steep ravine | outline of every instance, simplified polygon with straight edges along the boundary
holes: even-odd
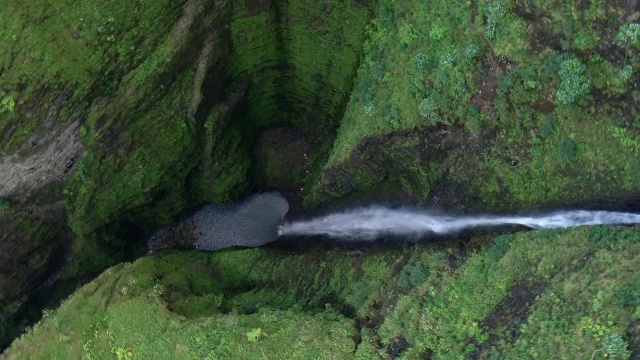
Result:
[[[0,58],[0,344],[7,344],[17,332],[15,314],[29,299],[30,294],[54,273],[50,295],[70,293],[79,280],[88,281],[104,269],[143,254],[145,240],[159,228],[174,224],[205,203],[231,202],[254,190],[282,190],[297,213],[345,202],[387,201],[394,204],[417,204],[462,212],[534,210],[562,206],[617,209],[638,204],[640,189],[640,45],[639,2],[435,1],[195,0],[125,1],[97,0],[69,4],[49,0],[26,6],[15,1],[0,9],[0,39],[7,47]],[[389,353],[400,353],[411,343],[414,354],[446,351],[423,334],[406,340],[388,329],[379,339],[377,317],[364,311],[358,319],[377,331],[359,335],[364,344],[389,347]],[[385,301],[346,284],[349,294],[327,290],[326,301],[342,296],[366,309]],[[605,253],[601,234],[576,232],[576,256],[585,255],[581,246]],[[474,330],[466,327],[469,348],[483,341]],[[535,293],[541,282],[532,278],[523,293]],[[346,264],[360,261],[357,254],[337,255]],[[397,264],[379,271],[401,275]],[[558,258],[557,264],[573,269],[580,266]],[[439,258],[434,268],[456,267]],[[434,255],[428,252],[415,255],[423,260]],[[608,248],[606,256],[624,256]],[[243,271],[223,269],[225,276]],[[497,344],[505,334],[492,334]],[[625,274],[614,280],[628,281]]]

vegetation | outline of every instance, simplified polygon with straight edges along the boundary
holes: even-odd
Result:
[[[169,251],[111,268],[63,302],[59,309],[45,311],[43,320],[13,344],[4,356],[12,360],[29,357],[77,358],[219,358],[223,357],[284,359],[313,358],[383,358],[389,356],[416,358],[429,354],[436,359],[477,358],[627,358],[639,340],[634,329],[640,317],[637,264],[640,259],[640,232],[634,229],[598,226],[559,230],[546,230],[498,236],[488,247],[465,254],[423,244],[406,247],[387,247],[354,252],[317,249],[301,255],[266,249],[236,250],[213,253]],[[467,246],[484,242],[479,238]]]
[[[345,196],[356,197],[373,191],[388,192],[407,191],[418,202],[438,197],[452,207],[511,210],[592,201],[596,193],[603,199],[610,195],[631,192],[639,186],[638,157],[629,155],[638,134],[638,111],[633,105],[640,97],[635,85],[638,65],[636,24],[623,21],[634,18],[634,13],[623,5],[610,2],[595,2],[584,8],[579,3],[497,1],[408,1],[402,2],[380,1],[376,17],[369,27],[363,60],[332,151],[321,178],[307,198],[307,206],[314,206]],[[424,146],[414,147],[411,143],[413,136],[427,137]],[[456,191],[433,194],[434,184]],[[371,171],[380,175],[373,179],[359,175]],[[412,179],[421,176],[424,183],[417,186]],[[408,34],[416,34],[418,41],[408,41]],[[597,45],[603,43],[616,44],[606,49]],[[370,156],[383,152],[394,155]],[[462,196],[456,189],[465,189]]]

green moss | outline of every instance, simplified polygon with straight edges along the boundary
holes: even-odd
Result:
[[[139,66],[163,38],[179,15],[184,1],[161,1],[157,2],[135,1],[124,4],[111,1],[82,1],[71,4],[52,1],[44,1],[27,6],[14,6],[1,10],[8,13],[0,28],[0,36],[7,47],[0,57],[0,67],[2,74],[0,93],[13,99],[13,117],[5,113],[0,124],[0,131],[11,130],[11,139],[0,148],[3,153],[12,151],[43,122],[47,110],[54,102],[57,95],[51,96],[49,92],[70,92],[70,103],[79,103],[90,92],[95,96],[111,94],[125,74]],[[29,121],[15,122],[23,116],[34,111],[43,115],[30,117]],[[63,15],[54,17],[48,15],[54,12]]]
[[[278,81],[280,73],[277,68],[281,63],[283,54],[279,53],[280,43],[278,37],[278,22],[274,9],[255,14],[247,14],[245,9],[240,8],[234,11],[235,15],[231,27],[231,35],[234,48],[230,60],[230,77],[235,78],[246,77],[251,83],[247,96],[248,106],[246,117],[254,124],[253,129],[264,129],[275,122],[280,117],[277,97],[279,92]],[[251,136],[256,136],[256,130],[252,130]]]
[[[280,6],[281,15],[288,20],[282,24],[283,50],[288,70],[284,71],[282,80],[280,84],[283,98],[282,109],[287,122],[303,129],[316,139],[326,139],[327,134],[335,131],[342,114],[343,107],[347,99],[359,60],[365,38],[365,27],[371,16],[370,10],[365,6],[352,2],[333,1],[323,2],[308,0],[285,2]]]

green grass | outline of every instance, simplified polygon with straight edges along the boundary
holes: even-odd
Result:
[[[640,317],[637,264],[640,259],[640,234],[634,229],[600,226],[558,230],[545,230],[498,236],[490,245],[464,254],[432,246],[418,245],[402,248],[356,252],[315,250],[301,256],[260,249],[226,251],[214,253],[169,251],[111,268],[66,300],[59,309],[46,311],[43,320],[13,344],[4,356],[9,359],[29,357],[115,357],[129,352],[133,358],[230,358],[385,358],[389,347],[404,338],[403,358],[418,358],[427,353],[438,359],[462,359],[466,357],[531,358],[562,358],[589,357],[595,352],[594,358],[628,358],[630,342],[628,331]]]

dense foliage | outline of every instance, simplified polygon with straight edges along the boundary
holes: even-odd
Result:
[[[376,18],[368,27],[368,39],[364,47],[364,57],[331,154],[322,176],[307,200],[312,205],[346,196],[360,196],[374,190],[386,192],[403,191],[416,200],[443,199],[449,206],[512,210],[538,206],[552,206],[574,202],[586,202],[635,191],[639,185],[638,127],[640,92],[638,85],[639,56],[637,10],[622,2],[598,1],[584,2],[461,0],[437,1],[380,1]],[[414,137],[427,138],[417,146]],[[436,194],[435,187],[446,188]]]

